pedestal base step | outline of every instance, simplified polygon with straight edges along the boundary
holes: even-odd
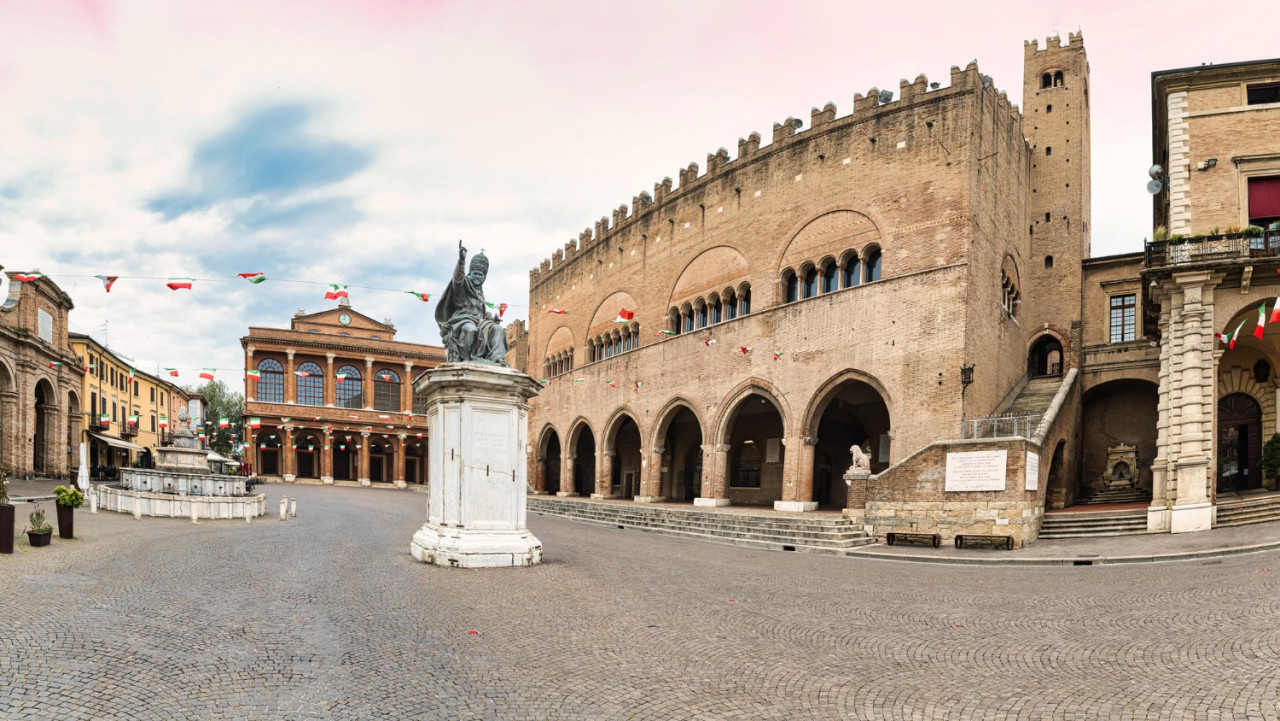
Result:
[[[542,562],[542,543],[527,530],[516,531],[477,530],[440,527],[427,523],[415,534],[410,546],[410,551],[414,558],[425,563],[448,567],[467,568],[530,566]]]

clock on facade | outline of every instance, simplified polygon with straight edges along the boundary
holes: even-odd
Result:
[[[341,324],[345,325],[349,325],[351,321],[351,315],[344,313],[339,316],[339,320]]]

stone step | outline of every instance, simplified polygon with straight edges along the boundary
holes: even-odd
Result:
[[[1274,494],[1268,494],[1264,495],[1238,497],[1219,501],[1218,506],[1219,510],[1224,509],[1232,509],[1254,507],[1273,507],[1280,508],[1280,495]]]
[[[765,526],[757,527],[743,523],[728,524],[704,522],[699,520],[683,520],[631,518],[619,515],[602,514],[562,513],[534,510],[548,515],[554,515],[577,520],[584,520],[601,523],[655,528],[692,529],[708,533],[765,535],[783,538],[806,538],[816,540],[839,540],[851,537],[860,537],[865,535],[862,531],[851,527],[836,527],[819,530],[769,527]]]
[[[1068,538],[1102,537],[1143,534],[1147,533],[1146,510],[1120,510],[1116,511],[1060,513],[1045,514],[1038,537],[1043,539]]]
[[[1113,537],[1118,536],[1141,535],[1149,533],[1144,526],[1141,530],[1105,530],[1083,531],[1071,531],[1067,532],[1057,531],[1052,531],[1046,532],[1043,529],[1037,538],[1044,539],[1091,538],[1098,537]]]
[[[745,523],[753,526],[766,525],[793,528],[828,528],[834,525],[855,527],[850,519],[839,517],[818,517],[798,515],[794,518],[774,515],[718,512],[712,511],[701,512],[638,506],[583,502],[556,502],[530,498],[528,504],[529,510],[540,509],[549,510],[559,513],[579,513],[637,518],[650,518],[657,517],[672,518],[683,521],[696,520],[727,523]]]
[[[1226,518],[1219,517],[1213,527],[1231,527],[1249,525],[1271,522],[1280,521],[1280,512],[1269,512],[1246,516],[1234,516]]]
[[[1100,505],[1145,502],[1149,502],[1151,498],[1150,494],[1142,491],[1105,491],[1079,501],[1079,505]]]
[[[721,530],[712,530],[694,526],[681,527],[672,525],[658,525],[619,523],[613,520],[544,514],[552,515],[576,521],[655,532],[671,535],[686,535],[763,544],[780,548],[784,546],[802,546],[835,550],[852,548],[873,543],[874,539],[868,537],[864,534],[849,533],[840,537],[822,538],[811,538],[785,534],[740,532],[728,532]]]
[[[1141,520],[1145,522],[1147,513],[1145,509],[1126,509],[1119,510],[1088,512],[1056,512],[1045,514],[1043,522],[1045,524],[1064,522],[1081,521],[1111,522],[1129,520]]]

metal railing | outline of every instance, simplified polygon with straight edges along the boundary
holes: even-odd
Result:
[[[961,439],[995,438],[1002,437],[1016,437],[1031,438],[1040,425],[1043,415],[1036,413],[1026,413],[1022,414],[1004,414],[975,419],[961,421]]]
[[[1244,260],[1266,258],[1280,258],[1280,230],[1268,230],[1261,234],[1253,235],[1241,232],[1227,235],[1218,235],[1199,238],[1188,238],[1147,242],[1145,250],[1145,267],[1154,268],[1221,261]]]

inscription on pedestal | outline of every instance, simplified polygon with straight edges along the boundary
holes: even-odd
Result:
[[[947,453],[946,465],[945,492],[1004,491],[1006,486],[1007,450],[981,451]]]

